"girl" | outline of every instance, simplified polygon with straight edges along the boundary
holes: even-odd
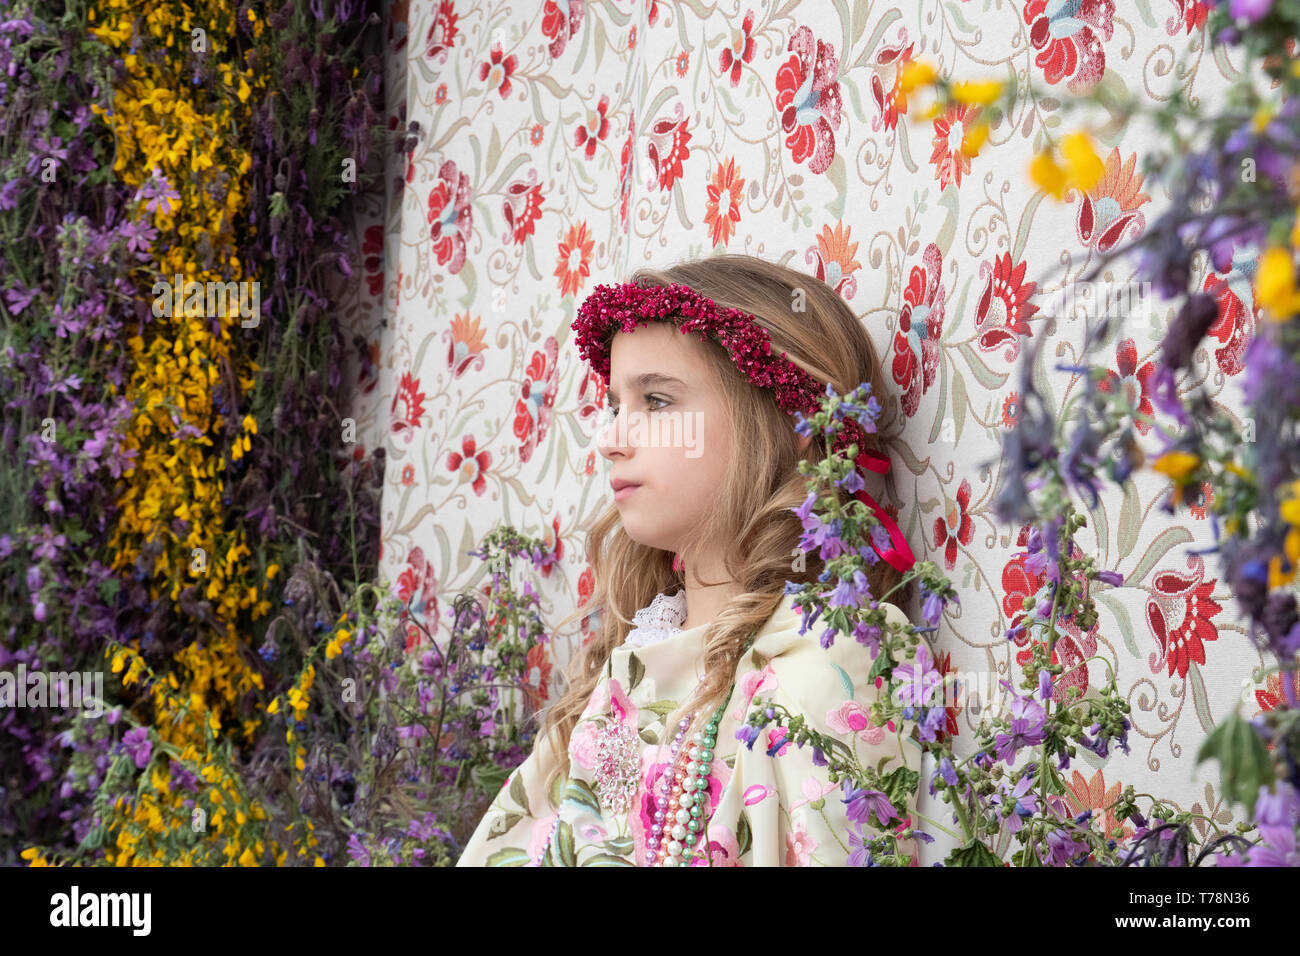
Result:
[[[806,555],[798,545],[804,530],[797,510],[808,494],[796,463],[823,459],[826,443],[795,432],[792,408],[811,414],[829,382],[843,396],[866,380],[883,406],[887,394],[873,345],[855,315],[832,287],[813,277],[749,256],[728,254],[635,274],[630,282],[595,287],[574,320],[578,349],[608,389],[613,418],[600,437],[615,500],[587,535],[587,555],[596,579],[592,598],[559,626],[588,614],[600,622],[569,668],[567,690],[545,710],[533,752],[509,777],[469,840],[457,866],[617,865],[834,866],[871,864],[861,836],[868,823],[898,828],[915,819],[915,806],[895,807],[829,782],[820,750],[783,741],[786,731],[772,725],[753,739],[741,730],[756,697],[779,703],[854,750],[862,766],[920,769],[920,744],[867,718],[875,690],[870,650],[842,634],[825,650],[786,596],[786,584],[815,582],[824,565],[816,550]],[[892,541],[866,573],[872,595],[887,595],[914,560],[895,524],[878,510]],[[660,441],[670,422],[692,441]],[[897,604],[882,602],[891,621],[907,622]],[[876,448],[876,435],[859,432],[859,447]],[[883,472],[889,460],[877,454],[865,467]],[[915,843],[902,841],[916,864]],[[902,588],[889,596],[906,604]]]

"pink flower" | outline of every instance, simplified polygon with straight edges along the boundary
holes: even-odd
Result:
[[[594,722],[587,721],[578,725],[573,732],[570,743],[570,758],[573,763],[585,770],[590,771],[595,768],[596,748],[596,730]]]
[[[764,800],[772,791],[764,785],[756,784],[749,787],[744,791],[743,800],[745,806],[752,806]]]
[[[855,701],[847,700],[837,709],[826,712],[826,725],[835,732],[841,734],[856,733],[863,742],[872,746],[880,744],[886,735],[884,729],[871,724],[867,710]]]
[[[801,823],[796,826],[795,831],[786,834],[786,841],[787,849],[785,861],[785,865],[789,867],[797,866],[802,867],[808,866],[811,853],[817,848],[818,844],[806,831]]]
[[[838,785],[827,782],[824,783],[809,775],[801,782],[801,790],[803,794],[803,799],[794,801],[789,807],[791,814],[800,806],[823,798],[831,792],[839,789]]]
[[[530,861],[535,861],[545,848],[553,826],[558,816],[558,809],[542,818],[538,819],[532,829],[527,851]]]

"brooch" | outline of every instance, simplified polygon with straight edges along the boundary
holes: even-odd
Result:
[[[640,773],[640,748],[636,733],[629,724],[615,721],[612,715],[597,734],[595,769],[594,777],[600,805],[619,814],[625,814],[638,790]]]

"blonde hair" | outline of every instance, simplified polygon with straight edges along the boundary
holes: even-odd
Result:
[[[818,434],[802,453],[791,416],[779,408],[771,391],[749,383],[717,341],[692,339],[702,345],[731,416],[731,440],[725,477],[708,518],[680,548],[686,566],[712,542],[730,542],[723,561],[740,592],[707,627],[704,636],[706,676],[685,711],[710,712],[723,703],[749,638],[759,631],[781,604],[786,580],[804,584],[815,581],[825,566],[816,551],[806,554],[804,571],[791,570],[803,527],[793,511],[806,499],[805,479],[795,468],[802,457],[815,464],[826,456],[824,439]],[[890,400],[872,341],[851,308],[831,286],[816,278],[781,265],[743,254],[723,254],[658,269],[639,269],[627,280],[644,286],[683,283],[722,306],[744,309],[768,332],[774,356],[783,353],[824,387],[829,382],[842,396],[866,380],[883,409],[877,434],[867,436],[868,447],[882,452],[880,437],[898,400]],[[623,642],[633,623],[630,617],[661,592],[674,592],[684,584],[683,574],[672,569],[673,553],[636,542],[623,530],[618,509],[612,505],[592,525],[586,537],[586,554],[595,576],[592,597],[557,626],[557,631],[580,617],[598,613],[596,632],[568,664],[565,690],[538,714],[542,734],[549,734],[559,760],[544,782],[548,791],[560,774],[569,775],[568,742],[615,648]],[[898,584],[902,574],[881,560],[866,570],[872,593],[879,597]],[[911,598],[911,584],[891,594],[888,601],[904,608]]]

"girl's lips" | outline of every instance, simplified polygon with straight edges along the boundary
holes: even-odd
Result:
[[[626,485],[614,493],[614,500],[617,501],[621,500],[627,497],[640,487],[640,485]]]

